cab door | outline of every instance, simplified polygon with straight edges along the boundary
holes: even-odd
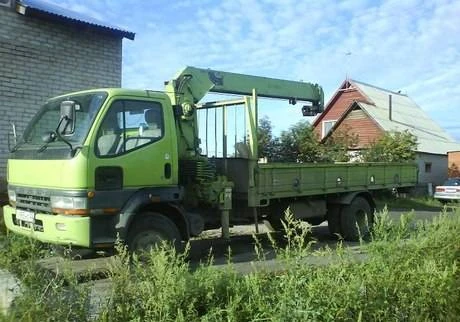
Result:
[[[91,157],[89,163],[89,182],[94,182],[94,190],[116,190],[146,187],[161,187],[177,185],[177,142],[175,136],[173,115],[168,101],[163,98],[113,97],[106,108],[99,120],[96,133],[92,142]]]

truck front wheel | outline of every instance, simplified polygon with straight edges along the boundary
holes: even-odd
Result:
[[[269,213],[267,217],[267,220],[266,225],[269,230],[274,231],[282,231],[284,228],[282,222],[285,218],[285,213],[289,206],[287,202],[279,201],[281,202],[273,202],[269,207]]]
[[[340,224],[342,236],[345,240],[354,241],[358,241],[360,237],[363,239],[368,239],[370,236],[370,231],[374,221],[374,216],[373,211],[369,203],[365,198],[361,197],[355,197],[352,202],[348,205],[343,206],[341,212]]]
[[[180,244],[181,238],[180,232],[174,222],[162,214],[151,212],[147,212],[140,215],[132,225],[129,231],[127,240],[129,251],[137,253],[144,252],[148,252],[152,249],[159,246],[164,242],[169,243],[176,247]]]

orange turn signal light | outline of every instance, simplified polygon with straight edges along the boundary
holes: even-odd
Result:
[[[52,209],[53,213],[68,215],[85,216],[89,215],[89,210],[87,209],[66,209],[58,208],[54,208]]]

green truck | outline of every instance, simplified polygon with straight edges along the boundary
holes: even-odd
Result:
[[[48,100],[30,122],[23,134],[11,148],[7,171],[9,204],[3,207],[7,230],[53,244],[72,245],[73,249],[96,250],[112,248],[118,239],[124,241],[132,251],[148,249],[162,240],[181,242],[198,235],[205,229],[222,227],[222,236],[228,238],[231,224],[268,221],[274,229],[280,229],[284,211],[289,207],[295,218],[316,224],[327,220],[331,232],[341,234],[345,239],[355,240],[369,229],[375,207],[372,196],[373,191],[414,186],[417,179],[416,165],[405,163],[341,164],[259,163],[257,147],[258,97],[286,100],[292,104],[301,103],[303,115],[314,115],[323,111],[323,89],[316,84],[187,67],[166,83],[164,92],[148,90],[132,90],[116,88],[89,90],[67,94]],[[203,153],[199,133],[198,111],[220,110],[219,119],[215,118],[214,127],[220,122],[219,132],[214,128],[215,140],[222,140],[223,153],[210,156]],[[228,151],[228,109],[237,107],[244,111],[243,121],[235,121],[238,127],[244,128],[244,139],[236,143],[234,154]],[[219,101],[201,102],[208,93],[233,94],[232,98]]]

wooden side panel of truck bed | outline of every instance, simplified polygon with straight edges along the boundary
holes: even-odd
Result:
[[[388,189],[400,187],[407,187],[414,186],[417,181],[417,168],[415,164],[405,163],[355,163],[333,164],[274,164],[259,164],[256,170],[255,176],[256,188],[258,199],[268,199],[301,196],[318,195],[366,190]]]

